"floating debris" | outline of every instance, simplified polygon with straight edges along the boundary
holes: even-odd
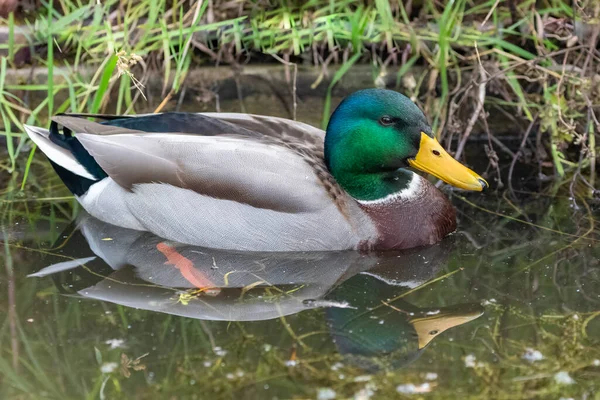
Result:
[[[341,362],[337,362],[331,366],[331,370],[333,371],[337,371],[338,370],[344,366]]]
[[[407,384],[400,385],[396,387],[397,392],[404,394],[426,393],[430,392],[432,388],[430,384],[426,382],[426,383],[421,384],[419,385],[415,385],[411,383]]]
[[[469,354],[464,358],[465,366],[465,367],[470,368],[475,368],[476,364],[476,358],[473,354]]]
[[[317,392],[317,400],[331,400],[336,398],[336,393],[333,389],[329,388],[319,388]]]
[[[227,351],[218,346],[217,346],[213,348],[213,351],[217,356],[222,357],[226,355],[227,353]]]
[[[562,372],[559,372],[554,375],[554,379],[557,384],[564,385],[570,385],[575,383],[575,380],[570,376],[568,372],[564,371],[560,371]]]
[[[126,347],[125,344],[125,340],[123,339],[108,339],[110,340],[106,340],[105,343],[106,344],[110,346],[110,349],[122,348]]]
[[[121,353],[121,373],[125,378],[129,378],[131,375],[131,370],[136,371],[142,371],[146,369],[145,365],[140,361],[150,353],[146,353],[134,359],[130,358],[125,353]]]
[[[534,362],[539,361],[544,359],[544,357],[540,351],[532,348],[527,348],[526,347],[525,352],[522,356],[522,360],[523,359],[530,362]]]
[[[465,365],[465,367],[470,368],[478,368],[482,367],[486,364],[482,362],[477,362],[476,356],[472,354],[468,354],[464,359]]]
[[[437,373],[429,372],[425,375],[425,379],[429,381],[432,381],[437,379],[438,378],[438,374]]]
[[[101,365],[100,369],[102,373],[107,374],[114,372],[118,367],[118,364],[115,362],[106,362]]]

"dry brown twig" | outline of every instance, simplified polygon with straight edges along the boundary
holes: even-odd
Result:
[[[515,198],[514,191],[512,185],[512,177],[515,165],[522,152],[522,150],[536,122],[537,122],[538,116],[536,115],[530,123],[527,129],[524,134],[518,150],[515,154],[512,160],[510,165],[507,179],[508,181],[508,185],[509,191],[512,197]]]
[[[128,54],[123,49],[115,54],[117,58],[116,69],[117,67],[117,78],[123,75],[127,75],[131,80],[133,84],[138,91],[145,100],[147,100],[143,92],[144,84],[139,80],[135,77],[131,71],[131,67],[132,67],[139,63],[143,63],[142,57],[134,53]]]
[[[293,105],[293,120],[297,120],[297,82],[298,68],[296,63],[292,63],[287,59],[283,59],[275,54],[271,55],[280,62],[284,64],[286,67],[293,66],[294,70],[293,75],[292,89]],[[289,83],[288,77],[286,73],[286,79]]]
[[[486,77],[484,68],[480,65],[479,71],[480,75],[480,82],[478,86],[478,91],[477,104],[475,110],[473,114],[469,120],[456,152],[455,155],[455,159],[459,159],[462,154],[463,150],[477,120],[482,112],[486,94]]]

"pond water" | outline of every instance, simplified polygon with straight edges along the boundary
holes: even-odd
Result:
[[[306,253],[236,253],[176,244],[150,234],[109,226],[82,213],[47,164],[39,156],[23,193],[19,181],[7,176],[2,205],[2,273],[0,280],[0,308],[4,317],[0,326],[0,398],[126,398],[297,399],[479,398],[600,399],[600,254],[597,206],[571,194],[567,184],[533,194],[531,181],[537,172],[525,166],[517,166],[515,196],[496,190],[481,195],[446,191],[458,210],[459,230],[436,246],[389,254],[361,254],[354,252]],[[473,144],[468,155],[470,163],[485,169],[487,160],[478,144]],[[319,102],[311,113],[301,106],[299,118],[315,124]],[[223,110],[235,110],[233,103],[222,102]]]

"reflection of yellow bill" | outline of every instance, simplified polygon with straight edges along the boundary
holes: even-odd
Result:
[[[457,161],[447,153],[436,139],[430,137],[422,132],[419,151],[415,159],[408,161],[410,166],[428,173],[440,179],[449,184],[465,190],[481,191],[488,186],[487,182],[477,174]]]
[[[445,310],[441,309],[439,314],[411,319],[410,322],[413,326],[418,336],[419,345],[419,349],[421,349],[428,345],[436,336],[450,328],[464,324],[477,318],[483,314],[482,310],[478,308],[465,311],[456,310],[456,311]]]

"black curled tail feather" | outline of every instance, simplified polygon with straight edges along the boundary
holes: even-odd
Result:
[[[64,168],[51,160],[49,161],[57,174],[70,191],[76,196],[80,196],[86,193],[91,186],[100,180],[92,180],[85,177],[80,176]]]
[[[99,180],[105,179],[108,175],[104,171],[90,154],[76,138],[73,134],[71,130],[64,126],[62,136],[59,131],[57,122],[53,121],[52,120],[49,131],[50,133],[49,138],[53,143],[69,151],[75,158],[88,172]]]

